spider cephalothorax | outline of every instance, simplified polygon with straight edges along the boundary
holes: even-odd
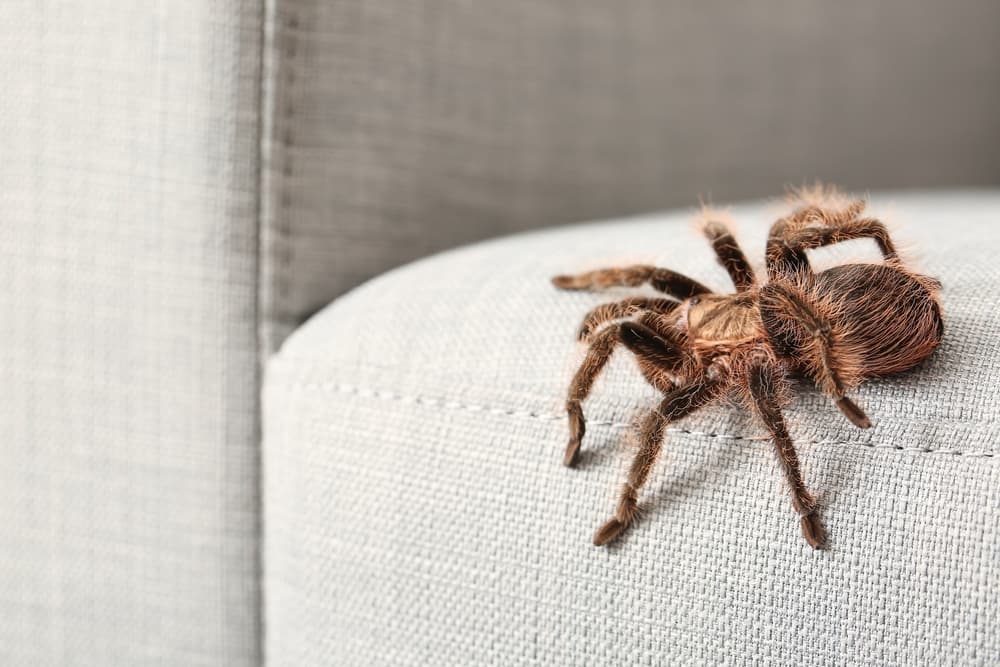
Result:
[[[649,284],[670,298],[637,296],[599,306],[586,315],[578,334],[590,347],[571,383],[566,405],[571,433],[563,462],[571,467],[576,461],[586,427],[581,404],[618,343],[624,344],[634,355],[645,378],[665,395],[658,407],[643,418],[639,431],[640,444],[614,516],[596,532],[594,543],[601,546],[617,538],[635,520],[639,492],[659,454],[667,425],[724,396],[736,395],[751,406],[771,436],[791,491],[793,508],[800,514],[804,538],[816,549],[823,545],[826,534],[817,514],[816,503],[804,484],[795,450],[780,409],[788,392],[788,376],[810,377],[856,427],[866,428],[871,424],[864,412],[844,394],[864,379],[908,370],[929,356],[941,340],[943,326],[939,303],[940,283],[904,268],[882,222],[861,216],[866,203],[834,199],[834,203],[806,202],[771,227],[766,250],[767,281],[761,285],[726,225],[707,215],[703,230],[735,285],[736,294],[716,295],[697,281],[667,269],[643,265],[599,270],[572,276],[556,276],[552,283],[566,290]],[[874,238],[885,260],[880,264],[845,264],[817,273],[811,267],[805,251],[857,238]]]

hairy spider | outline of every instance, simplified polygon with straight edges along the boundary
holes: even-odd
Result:
[[[709,213],[702,228],[736,288],[736,294],[715,294],[699,282],[665,268],[643,265],[604,269],[551,279],[558,288],[573,290],[649,284],[670,298],[636,296],[597,307],[585,316],[578,335],[590,348],[571,382],[566,403],[570,434],[563,463],[574,466],[586,429],[581,403],[620,342],[633,353],[646,380],[664,394],[662,401],[641,420],[638,447],[613,517],[595,533],[594,544],[600,546],[617,539],[636,518],[639,492],[659,455],[666,426],[723,397],[740,397],[755,413],[772,437],[806,541],[816,549],[826,542],[814,499],[805,486],[795,448],[782,417],[790,376],[810,377],[856,427],[870,427],[868,416],[844,394],[865,379],[907,370],[931,355],[943,335],[938,282],[904,268],[884,225],[874,218],[861,218],[865,201],[843,199],[834,191],[818,190],[801,197],[794,212],[772,224],[766,248],[767,281],[761,285],[727,225]],[[875,239],[885,263],[840,265],[818,273],[812,270],[805,251],[857,238]]]

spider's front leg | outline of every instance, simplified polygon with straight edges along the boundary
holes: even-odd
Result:
[[[682,375],[694,364],[692,355],[683,348],[677,333],[669,328],[659,314],[647,311],[635,321],[628,321],[609,325],[593,336],[584,360],[571,381],[566,402],[570,434],[564,457],[564,464],[571,467],[575,464],[586,429],[586,425],[581,403],[589,394],[594,382],[607,363],[618,344],[623,344],[634,353],[640,369],[648,381],[660,391],[667,392],[674,387],[674,378]]]
[[[818,549],[822,547],[826,538],[825,530],[817,513],[816,502],[807,489],[802,476],[796,451],[786,427],[780,407],[778,388],[784,380],[780,371],[768,357],[763,354],[752,362],[747,377],[749,392],[757,412],[772,437],[776,453],[783,467],[786,479],[791,490],[793,507],[799,513],[802,532],[805,539],[812,547]]]
[[[639,286],[648,283],[655,289],[681,300],[711,292],[706,286],[684,275],[668,269],[647,265],[634,265],[626,267],[602,269],[575,275],[560,275],[552,278],[552,282],[556,287],[569,290],[600,289],[617,286]]]
[[[602,546],[618,538],[635,519],[638,508],[638,493],[646,482],[662,448],[662,443],[667,425],[690,414],[718,397],[728,385],[727,379],[719,377],[712,379],[703,374],[689,383],[678,387],[667,393],[656,410],[650,412],[643,422],[640,431],[640,448],[631,465],[627,482],[623,487],[614,517],[604,524],[596,533],[593,541],[596,546]]]
[[[728,226],[723,222],[712,218],[713,212],[706,211],[706,221],[703,227],[703,232],[709,240],[720,264],[725,268],[738,292],[742,292],[752,289],[755,283],[755,278],[753,269]]]
[[[631,317],[641,312],[652,312],[663,316],[675,310],[681,303],[670,299],[647,297],[629,297],[620,301],[602,304],[588,312],[581,323],[578,332],[578,338],[582,341],[588,341],[592,334],[606,324],[612,321]]]

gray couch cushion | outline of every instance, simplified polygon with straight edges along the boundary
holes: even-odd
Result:
[[[583,466],[571,471],[560,464],[567,431],[561,406],[569,376],[581,357],[573,336],[579,319],[591,306],[623,294],[559,294],[547,281],[555,273],[644,260],[681,270],[722,291],[731,286],[684,212],[519,236],[439,255],[382,276],[333,303],[292,336],[269,368],[265,390],[265,500],[268,654],[274,665],[367,664],[707,664],[759,662],[797,664],[984,664],[1000,656],[1000,459],[995,397],[1000,381],[997,244],[1000,191],[880,197],[874,211],[887,215],[913,264],[944,282],[945,341],[932,360],[909,374],[863,385],[854,395],[876,423],[869,431],[856,430],[816,391],[802,387],[788,416],[810,487],[818,494],[831,540],[828,551],[812,551],[801,538],[777,462],[757,423],[738,410],[716,406],[670,429],[663,459],[641,500],[647,511],[621,543],[605,550],[591,546],[591,535],[611,513],[629,459],[628,424],[656,399],[626,354],[617,355],[586,407],[591,424]],[[750,257],[759,262],[773,206],[735,208]],[[817,261],[869,251],[861,242]]]

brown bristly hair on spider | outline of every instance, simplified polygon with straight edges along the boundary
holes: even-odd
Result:
[[[601,546],[615,540],[637,519],[638,495],[659,455],[668,425],[725,396],[743,400],[767,429],[787,481],[805,540],[814,548],[822,548],[826,538],[815,501],[805,485],[797,455],[781,411],[790,398],[790,377],[810,378],[856,427],[869,428],[869,417],[846,394],[865,379],[902,372],[920,363],[936,349],[943,335],[939,282],[905,267],[883,222],[864,216],[865,200],[849,198],[834,188],[818,185],[790,192],[792,211],[772,224],[766,248],[766,280],[759,280],[733,235],[729,218],[704,207],[699,225],[734,284],[735,294],[715,294],[698,281],[668,269],[644,264],[553,277],[552,282],[561,289],[591,289],[649,284],[665,297],[635,296],[596,307],[585,316],[577,334],[588,346],[586,357],[571,381],[566,404],[570,435],[563,461],[568,466],[575,465],[587,425],[581,405],[616,348],[623,344],[634,356],[645,379],[664,395],[659,405],[643,418],[637,430],[639,445],[614,514],[595,534],[594,543]],[[806,251],[862,237],[874,240],[882,256],[882,264],[843,264],[817,273],[811,267]]]

